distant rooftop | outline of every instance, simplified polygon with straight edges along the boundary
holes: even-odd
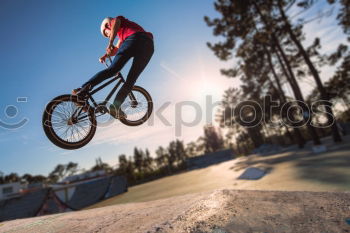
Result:
[[[98,170],[96,171],[92,171],[79,174],[66,177],[58,182],[59,183],[70,183],[77,182],[83,180],[89,179],[101,176],[105,176],[106,174],[107,173],[103,170]]]

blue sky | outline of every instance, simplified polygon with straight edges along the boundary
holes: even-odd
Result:
[[[29,121],[22,127],[15,130],[0,128],[0,171],[5,173],[14,172],[21,174],[27,173],[47,175],[57,163],[78,162],[81,168],[90,168],[98,157],[114,166],[117,162],[119,154],[131,155],[134,146],[150,149],[151,153],[160,145],[166,146],[169,141],[178,138],[187,142],[197,139],[201,134],[206,118],[202,117],[200,123],[190,127],[182,127],[181,136],[175,136],[176,113],[175,108],[180,101],[196,101],[204,110],[205,95],[211,95],[214,101],[220,100],[222,92],[230,86],[237,86],[239,82],[220,75],[219,68],[232,65],[233,61],[225,63],[218,60],[206,46],[205,42],[217,40],[203,20],[204,15],[216,16],[212,0],[182,0],[174,1],[152,0],[118,1],[86,1],[2,0],[0,4],[0,26],[1,30],[0,57],[1,98],[0,105],[0,121],[7,124],[15,124],[25,119]],[[98,60],[107,45],[107,40],[101,36],[99,29],[100,23],[104,17],[122,15],[138,23],[155,35],[155,54],[136,84],[146,88],[151,94],[155,102],[155,111],[166,102],[171,102],[164,114],[172,125],[168,127],[155,117],[153,123],[148,123],[136,128],[127,127],[115,121],[105,127],[98,128],[95,137],[88,146],[78,150],[68,151],[56,147],[45,137],[41,124],[41,116],[46,103],[56,96],[68,92],[72,89],[79,86],[104,67]],[[305,43],[310,43],[312,36],[320,35],[325,44],[325,50],[331,50],[336,44],[331,42],[343,40],[340,29],[334,29],[334,20],[310,23],[306,29],[308,39]],[[194,117],[193,109],[184,107],[181,114],[186,122],[191,122]],[[322,71],[324,79],[330,78],[332,69]],[[17,97],[26,97],[28,102],[17,102]],[[15,110],[17,114],[12,117],[5,114]],[[126,74],[129,64],[121,72]],[[316,14],[317,8],[308,15]],[[323,9],[321,4],[318,9]]]

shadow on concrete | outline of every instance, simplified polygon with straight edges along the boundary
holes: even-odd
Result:
[[[305,156],[310,154],[309,152],[305,151],[299,151],[297,152],[289,152],[281,153],[281,156],[277,157],[270,158],[265,156],[262,157],[258,156],[253,157],[249,157],[245,160],[240,162],[238,162],[233,166],[230,169],[237,171],[245,169],[249,167],[257,166],[260,164],[274,165],[280,163],[291,161],[305,157]]]
[[[318,182],[335,184],[344,187],[350,187],[350,151],[348,150],[346,151],[337,151],[330,154],[327,158],[323,158],[313,157],[306,160],[301,160],[296,162],[296,167],[299,173],[299,177],[303,179],[313,180]]]
[[[246,160],[238,162],[230,168],[235,171],[239,171],[251,167],[258,167],[262,165],[269,167],[280,163],[289,162],[289,161],[294,162],[295,169],[296,168],[301,179],[305,179],[323,183],[335,184],[344,187],[350,187],[350,137],[348,136],[343,138],[343,143],[334,144],[330,138],[326,138],[322,139],[323,143],[327,148],[328,151],[316,154],[312,152],[311,142],[307,147],[293,151],[289,151],[275,154],[270,156],[249,156]]]

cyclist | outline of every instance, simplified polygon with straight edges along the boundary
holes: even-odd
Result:
[[[114,18],[108,17],[103,20],[100,28],[103,36],[109,39],[105,54],[98,59],[102,64],[108,56],[115,56],[111,64],[108,68],[97,73],[80,88],[74,89],[72,92],[73,95],[78,95],[79,98],[83,98],[90,89],[108,78],[112,77],[120,71],[130,58],[134,58],[125,82],[115,97],[113,104],[111,104],[109,109],[112,116],[116,118],[125,118],[126,114],[120,108],[127,96],[131,91],[137,79],[152,57],[154,50],[153,37],[152,33],[145,31],[141,26],[134,22],[133,22],[122,16],[118,16]],[[120,38],[119,39],[115,47],[113,44],[116,37]]]

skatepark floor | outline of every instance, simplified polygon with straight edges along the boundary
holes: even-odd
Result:
[[[127,193],[105,200],[92,206],[85,210],[3,222],[0,223],[0,232],[33,232],[37,233],[46,232],[162,232],[203,232],[218,233],[241,232],[306,232],[350,232],[350,138],[346,137],[343,143],[333,145],[328,138],[325,142],[328,152],[313,154],[310,145],[301,150],[291,147],[280,153],[262,156],[256,155],[238,158],[222,163],[199,169],[188,171],[129,188]],[[255,180],[242,180],[237,178],[248,168],[259,168],[267,173],[262,178]]]

